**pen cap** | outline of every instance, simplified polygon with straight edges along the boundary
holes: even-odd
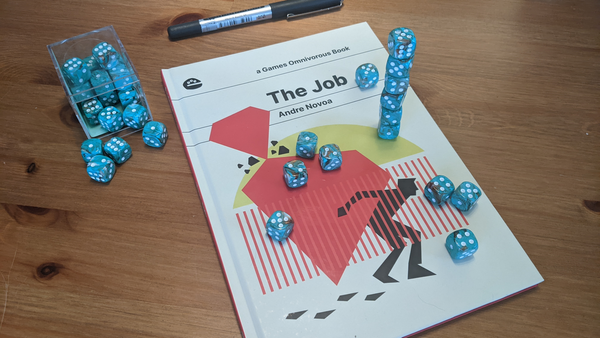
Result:
[[[171,26],[167,28],[169,39],[171,40],[175,40],[196,35],[200,35],[202,33],[202,29],[200,24],[198,20],[194,20],[196,21],[188,22]]]
[[[277,19],[286,18],[290,14],[297,15],[306,14],[335,7],[341,7],[343,0],[288,0],[270,4],[273,19]]]

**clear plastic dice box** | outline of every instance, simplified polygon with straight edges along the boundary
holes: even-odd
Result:
[[[123,136],[138,131],[125,125],[122,129],[115,131],[109,131],[89,119],[84,113],[82,107],[85,102],[93,98],[97,98],[112,92],[116,94],[121,90],[132,88],[137,94],[136,103],[146,107],[148,114],[148,121],[153,119],[137,72],[116,32],[112,26],[108,26],[52,44],[47,46],[53,63],[67,97],[85,133],[88,138],[102,138],[112,136]],[[95,47],[99,44],[104,42],[109,43],[120,56],[120,65],[124,66],[124,76],[111,74],[110,81],[96,86],[91,85],[75,86],[66,78],[67,74],[63,73],[62,67],[67,62],[76,58],[83,60],[91,56]],[[113,106],[121,111],[125,108],[119,99]]]

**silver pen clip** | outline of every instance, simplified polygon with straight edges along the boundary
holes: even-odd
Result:
[[[294,13],[287,14],[287,19],[293,19],[298,17],[316,13],[330,10],[342,7],[343,3],[343,0],[340,0],[340,4],[335,6],[330,7],[316,10],[314,11],[298,14],[292,14]]]

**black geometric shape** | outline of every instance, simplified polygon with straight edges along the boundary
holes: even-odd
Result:
[[[274,154],[272,155],[276,154],[276,151],[275,150],[271,150],[271,154]]]
[[[356,198],[353,196],[350,200],[352,203],[353,204],[357,203],[356,202]]]
[[[295,320],[297,319],[305,313],[308,311],[306,310],[297,312],[291,313],[289,313],[286,318],[286,319],[290,319]]]
[[[357,191],[355,194],[358,200],[361,200],[363,198],[360,192]]]
[[[389,276],[389,274],[398,259],[400,255],[404,248],[399,248],[392,251],[373,275],[373,276],[379,280],[383,283],[395,283],[399,281]]]
[[[279,149],[279,155],[288,154],[290,152],[289,149],[284,146],[280,146]]]
[[[367,191],[363,191],[362,193],[365,198],[369,198],[370,197],[368,192]]]
[[[243,164],[238,164],[238,166],[237,164],[238,168],[242,168],[243,166]]]
[[[348,301],[358,293],[356,292],[354,293],[352,293],[339,296],[337,300],[340,301]]]
[[[429,276],[436,275],[436,274],[426,269],[419,265],[409,265],[408,272],[408,279],[411,279],[424,277]]]
[[[278,144],[278,141],[271,141],[271,144],[274,146]]]
[[[379,297],[385,293],[386,292],[382,292],[380,293],[372,294],[367,296],[365,299],[367,301],[376,301]]]
[[[247,169],[243,171],[247,174],[249,174],[250,170],[248,169]]]
[[[332,310],[328,311],[322,312],[316,314],[314,318],[317,319],[323,319],[327,318],[330,314],[334,312],[336,310]]]
[[[371,197],[376,198],[377,197],[377,193],[374,191],[370,191],[370,193]]]
[[[349,211],[351,206],[349,202],[345,202],[347,203],[345,205],[347,210]]]
[[[259,160],[252,156],[248,158],[248,163],[251,167],[252,166],[260,162]]]
[[[346,210],[345,211],[344,207],[339,207],[338,210],[338,217],[341,217],[347,215]]]

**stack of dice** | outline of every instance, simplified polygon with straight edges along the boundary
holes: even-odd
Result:
[[[381,108],[378,130],[379,137],[383,139],[394,139],[398,137],[400,128],[400,123],[402,115],[402,106],[409,84],[410,70],[412,67],[414,55],[416,47],[416,39],[412,30],[404,27],[400,27],[391,31],[388,37],[388,49],[389,55],[386,66],[384,85],[380,100]]]
[[[60,68],[74,100],[78,103],[83,116],[89,126],[99,125],[109,132],[115,132],[121,129],[126,125],[135,129],[140,129],[144,127],[145,122],[149,117],[146,108],[138,104],[140,100],[139,94],[133,85],[137,80],[132,69],[117,50],[110,44],[106,42],[101,42],[92,49],[91,55],[83,59],[73,57],[64,62]],[[130,109],[129,113],[130,119],[126,119],[125,112],[130,105],[137,105],[136,109]]]

